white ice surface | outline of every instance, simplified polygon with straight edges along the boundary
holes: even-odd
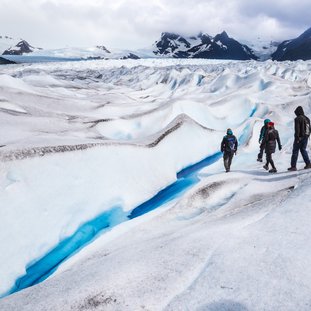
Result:
[[[140,218],[121,224],[99,238],[61,266],[55,275],[41,284],[0,300],[0,310],[93,310],[102,308],[110,310],[310,310],[310,256],[310,173],[306,171],[269,176],[255,161],[258,150],[258,136],[263,119],[268,117],[276,122],[284,148],[274,156],[279,172],[285,171],[289,163],[293,131],[293,110],[300,104],[310,115],[310,62],[231,62],[192,60],[131,60],[127,61],[98,61],[56,64],[42,64],[1,67],[0,86],[0,147],[0,225],[0,292],[4,294],[25,271],[25,266],[43,255],[82,224],[105,210],[117,205],[128,211],[176,180],[177,171],[216,152],[227,127],[231,127],[242,143],[232,165],[233,173],[224,174],[221,160],[199,173],[201,182],[175,202]],[[87,148],[80,151],[78,145]]]

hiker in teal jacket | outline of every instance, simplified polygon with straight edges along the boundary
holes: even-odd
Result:
[[[264,140],[265,134],[268,128],[268,124],[270,121],[270,119],[265,119],[264,122],[264,124],[261,129],[259,138],[260,150],[257,159],[257,161],[262,162],[263,155],[265,148],[265,144]]]
[[[224,137],[221,143],[221,152],[223,153],[224,165],[226,172],[230,172],[230,169],[233,156],[236,154],[238,147],[238,142],[231,129],[227,129],[227,135],[225,136]]]

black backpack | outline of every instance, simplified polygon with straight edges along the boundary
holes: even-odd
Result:
[[[310,120],[308,118],[304,117],[304,136],[305,136],[309,137],[310,135]]]

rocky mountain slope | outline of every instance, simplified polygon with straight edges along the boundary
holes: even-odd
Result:
[[[276,51],[272,55],[272,59],[274,60],[283,61],[288,60],[293,61],[301,59],[302,60],[307,60],[311,59],[311,28],[310,28],[296,38],[295,39],[287,40],[281,43],[278,47]]]
[[[153,51],[155,55],[162,56],[167,56],[177,58],[195,58],[218,59],[227,59],[242,60],[259,59],[248,46],[240,43],[233,38],[229,37],[227,33],[224,31],[214,37],[201,33],[197,36],[189,37],[184,37],[178,34],[165,32],[161,34],[161,39],[155,42]]]

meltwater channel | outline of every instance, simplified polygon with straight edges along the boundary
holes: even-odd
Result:
[[[85,223],[71,236],[62,241],[39,260],[29,264],[26,268],[26,274],[17,279],[14,285],[9,292],[3,296],[6,296],[26,288],[37,284],[43,281],[51,275],[56,270],[59,265],[84,247],[95,239],[101,233],[105,230],[108,230],[121,223],[143,215],[169,202],[182,195],[185,191],[199,182],[199,179],[196,174],[201,168],[211,165],[221,157],[221,153],[219,152],[204,159],[199,162],[189,166],[177,173],[177,180],[160,191],[153,197],[136,207],[129,213],[125,213],[121,206],[116,206]]]

